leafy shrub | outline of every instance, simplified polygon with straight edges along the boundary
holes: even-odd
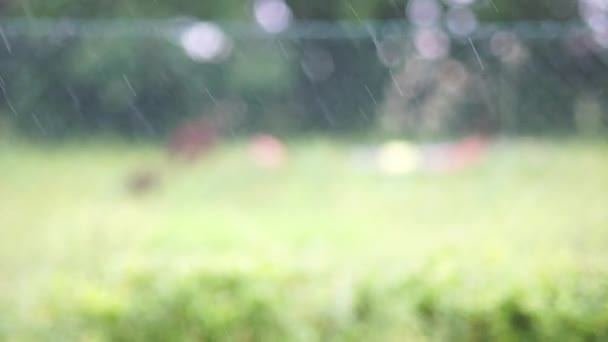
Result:
[[[464,269],[444,267],[448,262],[441,261],[400,277],[395,281],[386,281],[377,276],[348,280],[335,287],[334,277],[266,266],[247,269],[235,269],[231,267],[195,268],[177,274],[160,267],[124,272],[117,281],[100,284],[70,280],[53,293],[52,300],[47,302],[48,320],[45,336],[65,336],[75,340],[148,341],[194,340],[201,341],[245,341],[324,340],[339,341],[378,340],[521,341],[600,341],[608,339],[608,278],[603,274],[582,272],[536,273],[521,278],[508,272],[473,274]],[[499,275],[491,280],[490,274]]]

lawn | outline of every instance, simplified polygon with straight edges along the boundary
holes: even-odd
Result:
[[[45,146],[0,140],[0,309],[0,336],[8,339],[147,340],[429,340],[557,340],[600,340],[608,336],[608,142],[582,139],[505,139],[496,141],[482,161],[465,170],[449,173],[414,172],[402,175],[388,175],[353,166],[350,143],[319,138],[290,141],[288,163],[274,170],[253,166],[241,142],[226,143],[195,165],[168,163],[162,150],[150,145],[100,141]],[[144,194],[131,194],[127,187],[128,178],[139,172],[153,172],[157,184]]]

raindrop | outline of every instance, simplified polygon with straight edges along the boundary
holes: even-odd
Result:
[[[147,133],[153,135],[157,133],[149,121],[144,114],[136,105],[133,101],[129,101],[129,105],[132,110],[132,112],[140,123],[142,124]]]
[[[79,111],[80,111],[80,102],[78,98],[71,87],[70,86],[66,86],[66,89],[72,101],[72,103],[75,109]]]
[[[361,19],[359,15],[355,9],[350,2],[347,1],[346,4],[349,8],[349,9],[353,14],[357,20],[357,21],[361,22]]]
[[[474,44],[472,39],[469,37],[468,36],[468,40],[471,47],[479,64],[482,71],[486,69],[485,68],[481,58]]]
[[[400,96],[403,97],[404,95],[403,90],[402,90],[400,85],[398,81],[394,75],[395,74],[391,71],[393,70],[389,70],[390,76]]]
[[[277,40],[276,42],[279,47],[282,54],[285,59],[288,60],[290,59],[287,50],[284,45],[280,40]]]
[[[466,7],[454,7],[449,10],[446,15],[446,25],[451,33],[458,36],[468,36],[476,30],[478,26],[478,22],[476,17],[472,10]]]
[[[362,118],[365,120],[363,121],[369,122],[370,120],[368,115],[366,114],[364,109],[360,107],[358,108]]]
[[[405,43],[403,37],[395,35],[391,35],[381,40],[376,42],[376,46],[378,57],[382,64],[388,67],[395,67],[399,65],[403,62],[404,58],[404,49]]]
[[[0,89],[3,95],[7,105],[11,111],[15,116],[19,116],[19,114],[13,105],[12,102],[9,97],[6,88],[6,84],[3,78],[0,75]]]
[[[210,99],[216,107],[217,105],[218,107],[218,102],[214,96],[206,86],[204,86],[204,90],[207,95],[208,95]]]
[[[184,31],[180,38],[181,44],[188,56],[194,60],[202,62],[215,62],[220,61],[228,57],[232,49],[232,44],[229,39],[217,25],[211,23],[199,22],[191,26]]]
[[[35,113],[32,113],[31,115],[34,121],[39,129],[43,135],[47,135],[47,131],[46,130]]]
[[[292,18],[292,12],[288,5],[283,0],[257,0],[254,5],[254,14],[257,22],[267,33],[278,33],[287,29],[291,22]]]
[[[495,0],[488,0],[495,11],[497,13],[499,13],[500,12],[494,1]]]
[[[313,82],[322,82],[328,79],[333,73],[335,69],[334,61],[332,55],[324,49],[310,46],[306,48],[303,52],[301,59],[301,66],[306,76]]]
[[[419,55],[426,59],[435,59],[442,58],[448,55],[450,47],[450,39],[443,31],[436,29],[423,29],[416,32],[414,38],[414,44]]]
[[[436,0],[411,0],[408,4],[406,9],[406,13],[407,17],[415,26],[420,27],[429,27],[435,25],[438,21],[442,13],[441,7]]]
[[[375,97],[367,85],[364,85],[365,88],[371,99],[375,106],[376,105],[378,104],[376,99],[375,98]]]
[[[130,91],[134,97],[137,96],[137,95],[131,83],[128,78],[124,73],[123,75],[123,79],[125,82]]]
[[[9,54],[12,54],[12,48],[10,43],[6,35],[5,34],[4,30],[0,25],[0,36]]]

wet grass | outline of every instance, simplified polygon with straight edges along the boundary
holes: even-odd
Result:
[[[592,279],[606,279],[608,256],[608,143],[599,141],[518,139],[497,142],[482,162],[469,169],[449,174],[414,173],[400,176],[389,176],[352,167],[348,144],[318,139],[291,143],[288,164],[274,171],[257,168],[247,158],[243,144],[227,144],[196,165],[178,165],[167,162],[162,152],[153,147],[113,143],[70,144],[46,148],[14,143],[0,146],[0,233],[0,304],[7,308],[1,332],[16,339],[35,322],[53,322],[57,317],[47,311],[48,292],[66,277],[100,288],[132,268],[153,269],[156,278],[174,279],[168,274],[177,269],[211,269],[224,275],[225,270],[271,268],[270,274],[301,274],[305,297],[316,298],[319,307],[341,307],[314,294],[346,282],[345,295],[371,301],[371,307],[384,298],[365,299],[365,289],[348,295],[350,283],[363,279],[366,286],[381,287],[409,274],[417,274],[419,286],[400,293],[404,296],[422,289],[439,289],[436,298],[425,292],[412,304],[431,326],[441,323],[440,337],[455,336],[476,340],[475,333],[500,334],[502,325],[470,318],[494,310],[507,313],[503,321],[525,328],[531,318],[519,312],[520,301],[508,301],[516,293],[526,293],[527,286],[544,295],[548,288],[560,288],[557,279],[572,277],[576,289],[585,288]],[[129,175],[147,169],[158,175],[158,184],[142,195],[131,195],[126,186]],[[302,332],[300,339],[332,339],[322,333],[324,325],[313,325],[314,334]],[[443,320],[454,309],[461,318],[468,308],[471,316],[460,324]],[[144,335],[100,335],[110,339],[150,339]],[[263,337],[252,332],[230,338],[238,340],[255,340]],[[459,286],[437,286],[454,275]],[[348,339],[364,333],[355,329],[339,339]],[[293,283],[280,281],[283,290],[289,292]],[[408,330],[413,336],[428,336],[420,331]],[[217,335],[192,335],[204,340]],[[480,289],[487,297],[470,295]],[[575,298],[571,312],[576,312],[579,304]],[[376,324],[373,329],[392,330]],[[246,277],[245,285],[257,282]],[[277,299],[276,306],[289,305]],[[580,274],[598,275],[590,278]]]

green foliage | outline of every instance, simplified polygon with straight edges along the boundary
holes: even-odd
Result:
[[[53,328],[71,334],[77,339],[94,336],[98,339],[116,341],[145,341],[226,340],[244,341],[255,340],[276,340],[284,331],[281,315],[278,311],[281,307],[282,289],[276,287],[279,283],[263,273],[253,275],[227,272],[218,273],[210,272],[194,272],[173,278],[169,273],[158,274],[147,271],[130,271],[128,276],[116,289],[106,289],[93,286],[79,286],[74,289],[77,300],[71,302],[65,300],[66,292],[55,299],[61,308],[57,318],[72,323],[65,330],[51,322]]]
[[[234,0],[226,1],[203,1],[183,0],[167,2],[153,2],[138,0],[121,1],[65,0],[29,0],[25,1],[7,0],[2,3],[4,15],[14,16],[104,18],[112,17],[129,18],[164,18],[176,16],[187,16],[205,19],[250,19],[252,15],[250,9],[251,3]],[[329,2],[318,0],[286,0],[298,18],[322,20],[349,19],[354,20],[376,18],[403,18],[408,0],[346,0]],[[511,0],[494,0],[490,1],[478,1],[475,8],[485,20],[519,20],[570,19],[576,16],[576,1],[566,0],[543,0],[539,1]]]
[[[479,265],[473,271],[455,267],[450,255],[444,255],[419,271],[397,277],[386,283],[376,276],[356,280],[329,292],[322,290],[332,286],[326,277],[290,269],[263,266],[235,269],[227,265],[208,267],[192,267],[176,274],[164,268],[148,267],[132,269],[124,273],[112,284],[94,284],[66,279],[54,294],[53,304],[47,308],[48,314],[46,324],[53,328],[38,330],[46,338],[53,336],[53,331],[77,340],[88,339],[107,341],[181,341],[185,340],[244,341],[317,340],[324,341],[386,340],[505,341],[602,341],[608,338],[608,284],[606,275],[577,270],[571,273],[564,269],[552,274],[532,273],[522,278],[508,269],[490,272]]]
[[[361,341],[445,340],[482,341],[603,341],[608,333],[608,273],[606,267],[608,162],[606,141],[528,140],[498,142],[485,161],[469,170],[445,175],[417,174],[388,177],[357,169],[348,162],[350,150],[336,142],[313,140],[289,144],[289,164],[278,170],[259,170],[249,163],[243,145],[223,145],[210,158],[189,168],[167,164],[159,189],[141,197],[130,197],[123,187],[125,179],[133,170],[160,165],[165,156],[151,146],[133,146],[113,140],[86,142],[43,148],[0,139],[0,165],[6,181],[0,189],[1,198],[12,198],[0,207],[0,230],[11,238],[0,241],[0,337],[9,340],[112,340]]]
[[[401,35],[403,46],[382,46],[382,38],[391,35],[388,25],[362,40],[336,21],[346,20],[356,23],[370,19],[405,19],[406,0],[288,1],[295,18],[304,20],[300,33],[310,30],[323,34],[339,35],[339,39],[302,38],[291,32],[286,36],[262,36],[245,26],[230,26],[230,19],[255,27],[252,1],[190,1],[154,2],[137,0],[124,2],[59,0],[47,1],[3,1],[3,12],[6,17],[49,18],[42,22],[23,19],[6,29],[6,39],[12,46],[0,52],[0,72],[8,96],[0,98],[1,113],[23,132],[36,137],[59,137],[110,132],[132,137],[161,138],[183,118],[201,114],[208,115],[215,107],[214,98],[220,101],[237,98],[244,106],[241,115],[247,118],[242,124],[250,130],[262,127],[288,134],[297,130],[337,130],[350,132],[373,127],[383,110],[383,97],[391,83],[389,69],[379,61],[380,48],[386,48],[389,54],[402,53],[401,60],[406,60],[410,37]],[[489,50],[490,40],[475,41],[486,69],[481,75],[471,72],[490,85],[479,82],[486,93],[501,82],[507,90],[486,94],[475,88],[461,96],[473,104],[455,106],[451,130],[456,131],[485,115],[485,120],[496,122],[496,102],[512,101],[500,116],[506,117],[501,129],[508,132],[574,131],[574,103],[579,92],[598,94],[605,84],[605,69],[599,56],[571,56],[562,50],[564,36],[556,40],[535,42],[522,40],[522,63],[508,71]],[[221,63],[197,63],[187,58],[179,43],[180,20],[131,24],[128,19],[185,18],[222,21],[234,48],[230,57]],[[474,7],[483,21],[570,19],[576,15],[574,1],[494,1],[476,2]],[[330,58],[330,75],[321,81],[312,81],[303,69],[311,48]],[[452,40],[452,57],[477,70],[478,62],[467,41]],[[119,19],[115,27],[102,21],[88,21],[85,28],[72,27],[67,23],[52,21],[64,17],[76,19]],[[152,25],[165,25],[173,29],[158,35],[149,34],[159,28]],[[414,97],[412,107],[419,107],[422,99]],[[400,65],[393,65],[390,71],[398,74]],[[433,90],[421,83],[421,93]],[[323,61],[312,59],[308,64],[321,65]],[[329,25],[309,20],[324,20],[336,24]],[[84,30],[75,35],[69,35],[71,29]],[[371,99],[364,86],[376,96]],[[439,113],[447,117],[453,113]]]
[[[157,1],[153,2],[140,0],[118,1],[103,0],[99,1],[89,0],[54,0],[50,1],[36,0],[17,1],[13,0],[7,0],[4,5],[4,14],[17,17],[22,16],[47,18],[51,17],[60,18],[70,17],[87,18],[107,18],[111,17],[126,18],[164,18],[176,16],[186,16],[207,19],[244,19],[250,17],[243,7],[243,1],[231,0],[218,2],[214,1],[203,1],[179,0],[168,2]]]
[[[240,54],[234,57],[234,64],[230,71],[229,80],[230,89],[238,93],[243,94],[278,95],[284,92],[286,88],[288,89],[292,83],[293,73],[290,69],[294,62],[285,59],[277,49],[277,47],[262,43],[259,47],[255,47],[247,48],[247,54]]]
[[[486,2],[482,1],[478,3],[477,9],[479,14],[483,20],[490,21],[513,21],[517,20],[522,21],[549,20],[571,20],[577,18],[577,1],[567,0],[540,0],[536,1],[516,0],[489,0]]]

